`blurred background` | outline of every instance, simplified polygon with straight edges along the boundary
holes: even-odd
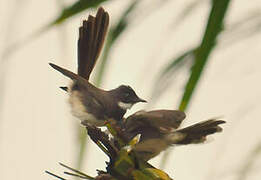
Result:
[[[154,166],[162,168],[173,178],[179,180],[189,179],[202,180],[259,180],[261,176],[261,134],[260,130],[261,90],[260,82],[261,78],[261,5],[260,0],[247,1],[243,0],[109,0],[47,0],[43,1],[21,0],[1,0],[0,5],[0,161],[0,178],[5,180],[28,179],[54,179],[43,172],[49,170],[57,174],[62,174],[63,170],[57,163],[62,162],[94,176],[96,175],[96,169],[104,169],[107,158],[94,144],[85,137],[78,120],[71,117],[67,94],[57,88],[70,82],[69,80],[49,67],[47,62],[52,62],[76,71],[78,28],[83,20],[90,14],[95,14],[98,6],[103,6],[110,15],[110,30],[102,56],[99,60],[91,79],[98,86],[110,90],[122,84],[130,84],[140,96],[151,102],[147,105],[137,104],[128,114],[133,113],[141,109],[180,109],[186,111],[187,117],[182,126],[190,125],[199,121],[221,116],[227,122],[222,133],[214,135],[206,144],[174,147],[151,161]]]

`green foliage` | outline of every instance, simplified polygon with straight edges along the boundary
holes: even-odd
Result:
[[[151,180],[149,179],[154,180],[171,180],[171,178],[164,172],[158,169],[152,168],[144,168],[146,169],[139,170],[135,170],[132,172],[134,180]]]
[[[170,179],[168,175],[164,172],[158,169],[154,168],[149,164],[136,157],[134,152],[133,154],[133,150],[135,146],[139,141],[139,135],[135,136],[131,141],[127,143],[128,144],[124,143],[124,139],[119,135],[123,133],[118,133],[116,129],[110,124],[108,124],[110,132],[113,132],[110,134],[114,134],[114,140],[119,142],[115,144],[121,144],[119,147],[119,151],[117,151],[117,155],[115,159],[111,159],[110,166],[112,167],[108,170],[108,174],[111,171],[116,172],[123,177],[127,179],[131,177],[136,180],[150,180],[148,179],[155,180],[161,179],[165,180],[169,180]]]
[[[192,96],[195,91],[196,86],[197,86],[206,64],[209,59],[209,56],[213,49],[216,44],[217,38],[223,27],[224,18],[227,11],[230,0],[213,0],[212,3],[212,8],[209,15],[208,21],[202,41],[198,48],[193,51],[194,53],[194,59],[193,61],[194,63],[191,70],[190,76],[187,82],[179,107],[180,110],[185,111],[189,104]],[[166,160],[168,156],[169,155],[165,154],[162,159],[162,161],[166,162]],[[182,58],[176,58],[178,59],[173,62],[177,62],[182,61],[179,59],[184,59],[184,55],[180,57]],[[171,68],[175,68],[176,67],[175,63],[172,64],[175,64],[171,66]],[[191,50],[187,52],[187,53],[191,52]],[[167,70],[169,71],[169,67]]]
[[[223,22],[230,0],[213,0],[212,9],[210,13],[207,26],[201,43],[199,47],[195,52],[195,58],[190,77],[185,88],[185,92],[184,93],[180,104],[179,109],[184,111],[187,107],[188,103],[189,103],[195,88],[197,85],[202,73],[205,66],[209,58],[208,58],[216,43],[217,38],[223,26]]]
[[[134,151],[135,146],[139,141],[140,135],[135,136],[133,139],[128,142],[124,139],[122,129],[115,124],[108,123],[107,126],[114,136],[110,139],[107,134],[106,134],[98,128],[94,126],[90,126],[86,125],[87,132],[93,142],[97,144],[99,148],[101,148],[110,159],[107,163],[106,172],[98,170],[98,176],[94,178],[80,171],[70,167],[61,163],[59,164],[67,169],[71,171],[71,172],[64,171],[65,174],[83,179],[87,179],[91,180],[98,179],[105,176],[108,177],[105,179],[117,179],[128,180],[132,179],[139,180],[170,180],[171,178],[164,172],[151,166],[149,163],[145,162],[141,159],[137,158]],[[45,172],[59,179],[65,180],[64,178],[48,171]],[[120,144],[119,139],[121,142]]]
[[[99,5],[108,0],[79,0],[70,6],[63,9],[61,13],[51,24],[52,25],[54,25],[59,24],[73,16],[87,9],[92,8],[99,6]]]
[[[207,64],[209,57],[217,42],[217,37],[223,29],[223,24],[230,0],[211,0],[212,5],[204,35],[200,44],[194,48],[188,50],[180,56],[170,59],[168,65],[162,69],[155,86],[153,94],[153,98],[157,98],[163,91],[166,84],[166,80],[174,75],[179,69],[191,69],[189,77],[187,82],[179,105],[179,109],[185,111],[190,103],[197,86]],[[135,161],[131,153],[131,148],[127,150],[124,141],[117,139],[118,135],[114,132],[113,127],[107,126],[119,143],[122,148],[117,153],[117,159],[111,168],[123,176],[132,169],[131,174],[135,179],[169,179],[168,175],[158,169],[152,168],[146,163],[140,163],[140,169],[135,169]],[[114,45],[122,34],[124,33],[131,23],[132,19],[129,18],[141,0],[133,0],[123,13],[116,24],[112,26],[108,34],[108,35],[100,65],[95,78],[95,84],[99,86],[102,82],[108,62],[107,60]],[[45,32],[52,27],[60,24],[72,17],[90,8],[94,8],[109,0],[78,0],[73,4],[63,9],[61,13],[55,19],[28,38],[7,49],[7,54],[9,54],[22,45]],[[186,19],[185,18],[192,14],[193,10],[200,5],[204,1],[195,0],[179,15],[174,23],[175,27]],[[83,127],[80,131],[80,138],[79,142],[80,146],[80,152],[78,158],[78,168],[79,170],[86,153],[86,132]],[[242,40],[242,34],[244,38],[249,37],[259,31],[261,28],[259,21],[246,31],[245,30],[239,31],[240,35],[233,39],[238,40]],[[260,145],[253,154],[253,158],[242,168],[241,175],[243,180],[252,165],[256,156],[260,154]],[[99,142],[95,143],[109,156],[110,152]],[[235,25],[237,31],[243,24],[250,23],[248,19]],[[77,177],[83,176],[87,179],[88,175],[84,175],[71,168],[63,166],[79,174]],[[131,147],[135,145],[135,141],[131,141],[128,145]],[[168,155],[165,154],[162,161],[166,162]],[[48,172],[49,173],[61,179],[61,177]],[[258,13],[256,17],[261,17]],[[95,178],[89,177],[90,180]],[[228,35],[231,36],[232,32]]]

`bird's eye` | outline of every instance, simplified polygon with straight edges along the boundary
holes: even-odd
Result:
[[[128,92],[124,94],[125,99],[126,98],[130,96],[130,92],[129,94]]]

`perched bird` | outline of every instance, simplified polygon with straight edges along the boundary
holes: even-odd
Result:
[[[103,126],[106,120],[111,119],[118,121],[122,119],[127,110],[131,108],[135,103],[142,102],[146,102],[146,101],[138,97],[135,92],[130,86],[122,85],[115,89],[107,91],[96,87],[89,82],[89,78],[103,46],[109,23],[109,16],[107,12],[105,12],[103,8],[99,8],[95,18],[90,15],[87,20],[83,20],[83,25],[79,29],[78,52],[78,75],[72,72],[54,64],[50,63],[50,66],[73,80],[73,83],[68,87],[60,87],[64,90],[68,92],[70,96],[69,101],[72,110],[72,114],[78,118],[84,123],[88,123],[92,125]]]
[[[156,156],[160,153],[165,150],[169,147],[173,145],[179,145],[194,144],[203,143],[206,139],[207,136],[223,130],[219,125],[225,123],[225,121],[221,120],[212,119],[200,122],[182,129],[178,129],[181,123],[186,117],[184,112],[176,110],[156,110],[154,111],[139,111],[128,117],[124,120],[123,125],[123,134],[130,140],[139,133],[141,135],[140,140],[134,147],[134,151],[139,158],[140,156],[143,160],[147,161]]]

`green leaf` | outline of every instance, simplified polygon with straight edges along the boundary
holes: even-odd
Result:
[[[134,170],[133,172],[132,170],[132,175],[134,179],[135,180],[146,180],[153,179],[149,176],[148,176],[141,171],[139,170]]]
[[[126,176],[126,172],[130,171],[129,170],[134,168],[135,166],[135,164],[133,160],[125,148],[122,148],[119,153],[116,161],[115,161],[113,169],[117,172],[123,176]]]
[[[185,111],[189,104],[192,96],[195,91],[197,85],[204,69],[209,58],[209,56],[216,44],[217,38],[223,27],[223,23],[228,7],[230,0],[212,0],[212,8],[209,15],[208,21],[202,41],[198,47],[194,54],[195,58],[193,67],[192,67],[190,76],[186,84],[185,90],[183,94],[183,96],[180,102],[179,109],[183,111]],[[161,163],[162,167],[166,164],[166,161],[168,158],[168,154],[165,153],[161,161],[165,163]]]
[[[120,146],[121,147],[125,145],[124,141],[118,136],[117,131],[116,131],[111,123],[107,123],[106,125],[107,129],[114,138],[117,139],[118,142]]]
[[[171,180],[171,179],[164,171],[154,168],[144,168],[146,169],[136,170],[132,171],[132,174],[135,180]]]
[[[60,15],[51,23],[50,24],[52,25],[59,24],[71,17],[87,9],[96,7],[107,0],[79,0],[73,4],[72,5],[67,7],[63,9]]]
[[[171,178],[167,175],[169,174],[167,174],[163,171],[159,169],[153,168],[147,168],[143,170],[144,174],[148,175],[149,176],[153,179],[158,179],[167,180],[171,180]]]
[[[212,9],[209,16],[207,25],[204,36],[200,45],[198,49],[196,50],[195,55],[195,59],[193,67],[191,72],[190,77],[186,85],[184,94],[180,103],[179,109],[183,111],[187,108],[188,105],[200,78],[204,68],[206,64],[210,54],[214,47],[216,43],[217,38],[222,29],[223,25],[223,21],[229,4],[230,0],[213,0],[212,3]]]
[[[68,166],[69,165],[62,164],[64,163],[59,163],[62,167],[66,168],[71,171],[75,173],[77,173],[75,174],[67,172],[63,172],[66,174],[74,175],[75,176],[76,175],[77,177],[77,174],[80,175],[80,177],[84,177],[86,179],[90,180],[94,180],[95,178],[88,175],[78,170]]]

